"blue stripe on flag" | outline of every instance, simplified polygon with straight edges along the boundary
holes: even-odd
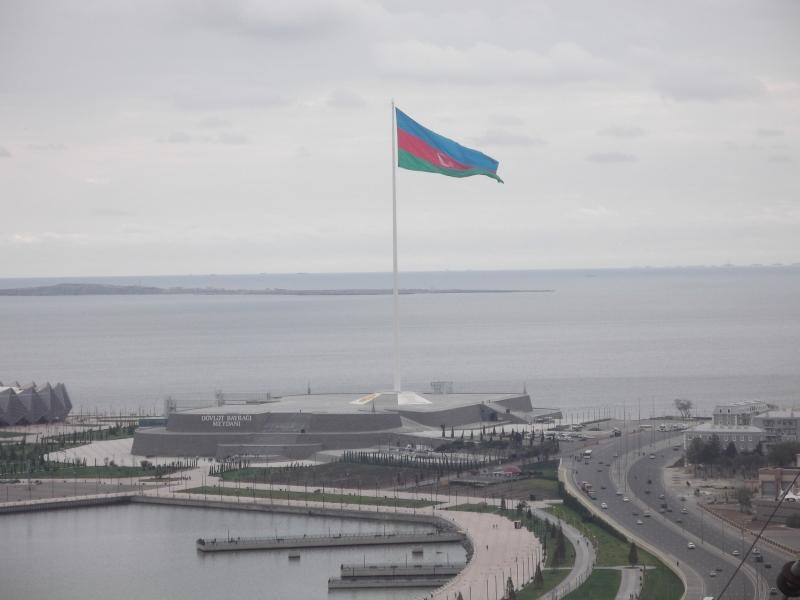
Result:
[[[424,127],[409,117],[399,109],[395,109],[396,115],[397,127],[406,131],[420,138],[430,145],[443,152],[456,161],[465,165],[482,169],[496,173],[499,163],[495,160],[479,151],[465,147]]]

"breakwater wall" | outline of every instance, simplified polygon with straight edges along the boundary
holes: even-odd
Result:
[[[67,498],[29,501],[0,504],[0,515],[33,512],[91,507],[118,504],[124,504],[130,502],[134,494],[110,494],[100,496]]]

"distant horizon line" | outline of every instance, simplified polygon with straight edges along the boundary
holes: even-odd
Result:
[[[702,270],[745,269],[765,269],[796,268],[800,267],[800,262],[784,263],[777,262],[768,264],[761,263],[739,264],[732,263],[660,266],[643,265],[619,267],[606,266],[602,267],[507,268],[485,269],[478,268],[448,269],[403,270],[399,274],[454,273],[465,273],[564,272],[599,271],[636,271]],[[112,278],[128,278],[149,277],[158,278],[181,277],[222,277],[245,276],[298,276],[321,275],[384,275],[391,276],[391,271],[287,271],[265,272],[217,272],[195,273],[145,274],[94,274],[72,275],[28,275],[24,276],[0,275],[0,280],[49,279]]]

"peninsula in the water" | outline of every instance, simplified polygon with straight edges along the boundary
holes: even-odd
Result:
[[[191,288],[177,287],[163,288],[150,286],[97,284],[91,283],[61,283],[53,285],[33,287],[0,289],[0,296],[72,296],[95,295],[268,295],[295,296],[388,295],[392,293],[392,289],[285,289],[281,288],[253,289],[230,289],[206,287],[202,288]],[[518,290],[512,289],[434,289],[411,288],[398,290],[400,294],[458,294],[481,293],[522,293],[533,292],[542,293],[555,291],[551,289]]]

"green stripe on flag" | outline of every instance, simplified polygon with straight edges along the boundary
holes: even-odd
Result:
[[[398,166],[405,169],[442,174],[448,176],[461,178],[476,175],[484,175],[492,178],[503,184],[505,182],[493,172],[487,170],[474,168],[470,169],[457,169],[444,167],[432,164],[428,161],[415,156],[403,149],[398,149]]]

